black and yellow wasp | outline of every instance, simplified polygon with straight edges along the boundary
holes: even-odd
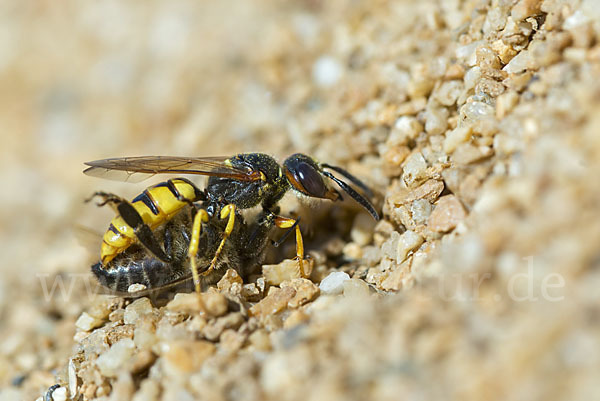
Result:
[[[91,269],[104,285],[115,291],[126,291],[129,284],[140,283],[151,289],[163,287],[188,278],[191,270],[196,290],[200,292],[201,276],[206,278],[215,274],[225,259],[235,264],[257,264],[267,242],[268,231],[274,226],[296,232],[296,257],[300,264],[304,262],[304,245],[297,219],[280,216],[278,203],[288,191],[293,190],[297,195],[335,201],[342,200],[342,196],[326,179],[334,182],[378,220],[379,216],[370,201],[345,182],[328,171],[335,171],[371,197],[371,192],[362,182],[342,168],[319,162],[303,154],[295,154],[287,158],[282,165],[269,155],[258,153],[246,153],[228,157],[181,157],[153,156],[113,158],[89,162],[85,174],[105,178],[135,181],[157,174],[197,174],[210,176],[206,188],[201,190],[185,178],[172,179],[148,188],[130,202],[112,194],[97,191],[93,196],[101,198],[99,205],[111,204],[119,214],[112,220],[103,238],[100,262]],[[239,212],[257,206],[261,209],[254,222],[248,224]]]

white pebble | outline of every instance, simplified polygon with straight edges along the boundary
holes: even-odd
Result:
[[[528,50],[524,50],[519,53],[513,58],[511,60],[507,65],[503,67],[503,70],[509,74],[516,74],[521,73],[532,67],[532,60],[530,52]]]
[[[449,113],[447,109],[443,107],[432,107],[425,110],[424,117],[426,121],[425,128],[426,132],[432,135],[442,134],[447,128],[448,124],[447,120]]]
[[[413,219],[416,224],[424,224],[427,220],[432,210],[432,205],[428,200],[424,199],[418,199],[413,201],[410,207],[411,214]]]
[[[408,230],[400,236],[398,243],[397,252],[397,263],[399,264],[403,262],[407,257],[409,253],[419,247],[424,241],[422,236],[410,230]]]
[[[471,89],[475,87],[480,80],[482,75],[481,69],[479,66],[475,66],[471,68],[465,73],[464,79],[465,89]]]
[[[386,143],[387,147],[393,147],[405,145],[416,138],[419,133],[423,131],[423,127],[419,121],[415,117],[409,116],[403,116],[397,119],[387,139]]]
[[[78,390],[78,380],[76,372],[76,369],[74,364],[73,359],[69,359],[68,368],[68,379],[69,393],[72,395],[77,394]]]
[[[152,305],[148,298],[144,297],[136,300],[129,305],[125,308],[124,317],[124,324],[134,324],[139,318],[139,317],[148,313],[152,312]]]
[[[342,293],[344,286],[344,281],[351,279],[348,274],[344,272],[332,272],[320,282],[319,288],[322,294],[333,295]]]
[[[415,152],[408,157],[405,162],[403,166],[403,175],[402,177],[405,183],[409,187],[411,187],[418,183],[427,177],[427,163],[423,156],[420,152]]]
[[[456,58],[469,66],[474,66],[476,63],[476,48],[483,44],[483,41],[477,41],[461,46],[457,47],[455,52]]]
[[[93,329],[102,325],[103,320],[93,317],[86,312],[83,312],[77,320],[75,324],[77,328],[85,331],[89,331]]]
[[[123,368],[123,366],[133,355],[135,348],[134,340],[128,339],[122,339],[116,343],[107,351],[98,357],[96,361],[96,364],[102,374],[108,377],[116,377],[119,370]]]
[[[67,399],[67,389],[64,387],[58,387],[52,394],[52,400],[57,401],[66,401]]]
[[[585,14],[582,10],[577,10],[570,16],[565,20],[563,27],[564,29],[569,30],[573,29],[586,24],[590,22],[591,20],[590,16]]]
[[[462,120],[466,123],[481,120],[488,118],[495,118],[495,108],[486,103],[477,101],[473,102],[467,103],[460,109],[460,115]]]
[[[446,136],[444,140],[443,147],[445,153],[449,154],[453,153],[456,148],[462,143],[467,142],[471,138],[472,132],[472,125],[466,125],[464,126],[458,127],[446,133]]]
[[[330,56],[322,56],[317,60],[313,66],[312,75],[313,79],[318,86],[325,87],[329,87],[335,85],[340,79],[343,73],[343,66],[337,60]]]
[[[129,293],[133,293],[145,290],[147,289],[146,285],[138,283],[134,283],[136,284],[131,284],[128,288],[127,292]]]
[[[357,298],[369,296],[371,292],[369,285],[365,281],[353,278],[343,282],[343,293],[345,297],[355,297]]]
[[[357,215],[354,221],[353,227],[350,234],[352,241],[359,245],[364,246],[370,243],[372,239],[375,223],[371,216],[365,213],[362,213]]]

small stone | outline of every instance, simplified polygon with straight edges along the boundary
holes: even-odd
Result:
[[[400,235],[398,241],[396,251],[396,262],[399,264],[403,262],[407,257],[410,252],[418,248],[424,241],[422,236],[410,230],[409,230]]]
[[[256,283],[251,283],[247,284],[243,284],[241,294],[246,300],[251,301],[258,301],[261,293],[260,289],[257,287]]]
[[[423,131],[423,126],[414,116],[403,116],[397,119],[386,141],[386,146],[390,148],[407,145],[416,138],[419,133]]]
[[[295,310],[290,314],[284,322],[283,328],[288,329],[289,329],[304,323],[308,321],[309,320],[309,316],[302,310]]]
[[[517,22],[522,21],[531,16],[539,14],[541,9],[542,0],[519,0],[517,4],[513,6],[511,12],[511,16],[513,20]]]
[[[474,101],[475,102],[466,103],[460,110],[460,117],[463,122],[467,124],[483,119],[490,118],[494,119],[495,113],[495,109],[491,106],[484,102]]]
[[[73,359],[71,358],[69,361],[67,370],[68,378],[68,382],[69,394],[74,395],[78,393],[79,385],[76,369]]]
[[[464,90],[464,85],[462,81],[457,80],[445,81],[435,92],[434,96],[437,101],[442,105],[447,106],[453,106],[457,101],[460,95]]]
[[[371,290],[369,286],[365,281],[355,278],[350,279],[343,282],[343,293],[345,297],[365,297],[371,295]]]
[[[482,74],[481,69],[479,66],[475,66],[471,68],[465,73],[465,75],[463,81],[464,81],[465,87],[466,90],[473,89],[477,84],[481,78]]]
[[[90,315],[86,312],[83,312],[79,317],[75,323],[76,327],[84,331],[90,331],[95,328],[99,327],[103,324],[104,320],[96,318]]]
[[[296,292],[293,298],[288,301],[288,308],[297,308],[315,299],[319,294],[319,288],[312,281],[303,278],[299,278],[288,281],[282,283],[281,288],[292,287]]]
[[[237,330],[244,322],[244,318],[242,314],[238,312],[235,312],[219,318],[215,321],[208,325],[203,328],[202,333],[208,340],[212,341],[216,341],[220,336],[224,330],[229,329],[233,329]]]
[[[134,395],[132,401],[155,401],[159,399],[160,391],[160,386],[155,379],[147,378],[141,382],[140,388]]]
[[[510,62],[503,67],[503,71],[507,72],[509,74],[520,74],[524,72],[529,69],[535,69],[536,65],[535,61],[532,59],[531,52],[524,50],[519,53],[512,58]],[[527,79],[528,83],[530,81]]]
[[[444,79],[449,80],[458,79],[462,79],[465,75],[465,70],[462,65],[458,64],[450,64],[446,70],[446,72],[444,75]]]
[[[263,265],[262,269],[264,278],[268,284],[277,286],[281,284],[282,282],[296,278],[301,278],[300,264],[297,260],[289,259],[285,259],[281,263],[273,265]]]
[[[498,56],[500,60],[504,65],[508,64],[513,57],[518,53],[511,45],[505,43],[502,39],[499,39],[493,42],[492,42],[491,46],[494,51]]]
[[[340,79],[343,73],[343,65],[337,60],[330,56],[322,56],[313,64],[312,75],[313,79],[317,85],[326,88],[336,84]]]
[[[110,313],[108,317],[109,321],[114,322],[114,323],[121,322],[124,320],[124,316],[125,310],[120,308],[121,309],[117,309]]]
[[[111,390],[111,386],[107,383],[103,383],[102,385],[98,386],[96,390],[95,394],[95,398],[108,396]]]
[[[516,152],[520,151],[524,148],[525,144],[521,139],[516,138],[504,133],[500,133],[494,136],[493,143],[493,147],[497,154],[502,155],[510,155]]]
[[[198,315],[194,315],[190,320],[185,321],[185,326],[188,331],[195,332],[195,333],[200,332],[206,327],[208,323],[207,319],[202,316]]]
[[[496,118],[501,119],[507,116],[513,109],[519,101],[519,95],[514,91],[509,91],[499,96],[496,100]]]
[[[121,372],[116,381],[112,385],[110,397],[110,401],[130,400],[134,393],[135,389],[133,381],[130,372]]]
[[[205,360],[217,351],[215,345],[207,341],[180,341],[171,342],[167,344],[166,349],[161,358],[163,367],[166,374],[172,377],[179,377],[183,374],[188,374],[199,370],[202,366]]]
[[[482,93],[487,94],[492,97],[495,98],[499,96],[504,92],[506,88],[504,84],[493,79],[485,77],[482,77],[477,84],[475,88],[475,93]]]
[[[403,166],[403,173],[402,177],[407,187],[412,187],[417,185],[427,177],[427,163],[423,156],[420,152],[413,152],[406,160]]]
[[[448,196],[441,197],[436,204],[435,207],[428,220],[428,227],[432,230],[438,232],[447,232],[455,228],[457,224],[464,220],[466,216],[466,211],[458,199],[453,195],[446,195]]]
[[[130,369],[132,374],[138,374],[147,371],[152,364],[153,364],[156,359],[156,355],[153,352],[146,350],[136,353],[131,361]]]
[[[248,311],[249,315],[263,317],[267,315],[276,314],[287,308],[288,302],[296,295],[296,291],[291,287],[278,288],[276,287],[271,287],[267,296],[258,303],[252,306]]]
[[[203,309],[203,299],[202,295],[195,292],[190,293],[177,293],[174,297],[166,306],[167,309],[174,312],[178,312],[187,314],[200,313]]]
[[[100,300],[92,305],[87,312],[91,316],[98,319],[107,320],[112,311],[118,306],[119,301],[115,298],[100,298]]]
[[[413,201],[410,206],[410,210],[411,216],[415,224],[425,224],[432,210],[432,204],[428,200],[424,199],[418,199]]]
[[[472,132],[472,126],[470,125],[458,127],[453,130],[447,132],[446,135],[443,146],[444,152],[451,154],[456,149],[458,145],[467,141],[471,138]]]
[[[404,205],[410,204],[414,201],[420,199],[424,199],[432,203],[435,201],[444,189],[444,185],[443,181],[432,179],[426,181],[421,185],[411,191],[404,188],[397,187],[392,189],[391,193],[388,197],[387,200],[392,209]]]
[[[147,314],[151,313],[153,309],[152,305],[149,299],[145,297],[134,300],[130,305],[125,308],[124,319],[124,324],[135,324],[140,317]]]
[[[140,327],[136,327],[134,330],[134,337],[133,335],[134,342],[137,348],[141,350],[151,349],[158,341],[156,334],[144,328]]]
[[[335,271],[337,272],[332,272],[326,277],[322,280],[319,286],[321,293],[328,295],[332,295],[341,294],[343,290],[343,285],[344,281],[351,279],[347,273],[343,272]]]
[[[443,133],[447,129],[448,125],[448,118],[449,114],[448,110],[444,107],[434,107],[428,106],[423,116],[426,120],[425,129],[426,132],[431,135],[435,135]]]
[[[227,298],[223,295],[219,293],[213,292],[206,292],[208,293],[203,293],[201,298],[206,313],[211,316],[215,317],[219,317],[224,315],[228,310],[228,302]]]
[[[501,68],[501,64],[497,54],[495,52],[489,45],[483,45],[476,48],[476,53],[477,65],[483,69],[481,70],[488,72],[490,70],[498,70]]]
[[[345,245],[343,249],[343,253],[344,257],[350,260],[357,260],[361,259],[363,255],[363,251],[361,247],[362,246],[360,246],[354,242],[350,242]]]
[[[228,269],[226,272],[217,284],[217,288],[222,292],[235,292],[231,290],[233,289],[239,287],[240,291],[243,284],[243,280],[236,270],[232,269]]]
[[[376,223],[373,218],[369,215],[365,213],[360,213],[355,217],[351,231],[350,236],[353,241],[359,245],[363,246],[367,245],[372,242],[373,235],[373,231]]]
[[[409,268],[406,263],[399,266],[386,277],[381,283],[381,288],[387,291],[399,291],[404,285],[410,275],[408,274]]]
[[[65,387],[60,387],[56,389],[55,389],[53,393],[52,394],[52,400],[55,401],[66,401],[67,399],[67,388]]]
[[[263,351],[271,351],[271,341],[269,335],[266,330],[262,329],[258,329],[251,334],[248,338],[250,343],[256,350]]]
[[[220,349],[232,353],[240,350],[243,346],[247,336],[236,331],[231,329],[226,329],[221,335],[219,340],[220,342]]]
[[[123,369],[126,364],[130,360],[134,353],[136,347],[132,339],[123,339],[122,340],[114,344],[110,349],[99,356],[95,362],[100,371],[104,376],[111,377],[116,377],[119,371]]]
[[[476,41],[457,47],[455,53],[457,59],[468,66],[471,67],[475,65],[477,60],[476,53],[477,48],[483,44],[483,41]]]
[[[127,290],[128,293],[134,293],[146,290],[147,288],[147,286],[143,284],[138,283],[134,283],[129,286]]]
[[[478,162],[492,155],[493,153],[493,149],[489,147],[483,146],[479,146],[479,147],[469,143],[463,143],[457,147],[452,156],[451,160],[458,165],[466,165]]]
[[[410,153],[410,147],[403,145],[401,146],[397,146],[385,147],[385,151],[382,156],[384,161],[384,171],[387,176],[392,177],[400,175],[402,171],[402,164],[406,158]]]
[[[134,327],[132,324],[126,324],[124,325],[120,325],[115,327],[110,330],[107,334],[106,340],[109,345],[113,345],[123,339],[133,339]]]

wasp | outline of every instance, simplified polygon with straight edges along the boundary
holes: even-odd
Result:
[[[218,266],[219,258],[225,248],[225,254],[236,254],[234,248],[249,235],[262,241],[266,238],[266,230],[274,226],[288,230],[284,238],[293,230],[296,235],[296,258],[301,264],[304,260],[304,247],[298,219],[280,216],[278,204],[287,192],[292,191],[298,196],[339,201],[343,199],[342,194],[332,186],[333,182],[378,220],[379,216],[369,199],[373,194],[366,185],[342,168],[319,162],[309,156],[298,153],[291,155],[281,165],[270,155],[260,153],[244,153],[229,157],[186,157],[152,156],[112,158],[89,162],[84,174],[106,178],[134,181],[158,174],[195,174],[209,176],[206,188],[201,190],[185,178],[172,179],[149,188],[130,202],[112,194],[98,192],[93,195],[103,198],[99,205],[110,204],[118,211],[103,238],[101,261],[93,270],[96,276],[106,278],[105,270],[116,268],[123,273],[141,271],[151,263],[162,263],[163,267],[185,265],[174,261],[182,255],[165,250],[158,236],[172,236],[174,231],[165,227],[177,225],[189,228],[189,240],[181,241],[187,245],[187,257],[197,291],[201,291],[198,254],[214,254],[201,276],[210,276]],[[143,252],[149,252],[153,261],[145,264],[126,263],[118,257],[134,245],[143,247]],[[249,229],[238,211],[255,207],[261,208],[255,227]],[[203,248],[199,243],[204,231],[222,228],[218,243],[213,249],[212,240],[208,239]],[[181,222],[182,211],[190,206],[194,218],[189,222]],[[335,176],[332,171],[340,175],[364,192],[365,197],[345,181]],[[156,280],[147,279],[149,287],[158,287]],[[140,256],[128,251],[126,256],[133,260]],[[240,222],[236,232],[236,219]],[[215,237],[211,234],[202,238]]]

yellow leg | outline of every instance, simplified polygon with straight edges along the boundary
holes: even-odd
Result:
[[[295,225],[296,243],[296,258],[299,262],[301,271],[304,271],[304,265],[303,267],[304,257],[304,251],[303,240],[300,229],[299,225]],[[296,224],[296,220],[280,216],[275,217],[275,225],[280,228],[291,228]]]
[[[227,239],[233,231],[235,222],[235,205],[231,204],[228,204],[221,209],[220,218],[223,219],[228,218],[228,222],[225,229],[224,233],[223,238],[213,258],[209,267],[206,271],[202,273],[203,277],[209,274],[214,270],[217,260],[222,250]]]
[[[196,214],[194,218],[191,238],[188,250],[188,256],[190,261],[193,277],[195,288],[198,293],[201,291],[200,286],[200,279],[196,262],[196,256],[198,251],[199,241],[200,236],[202,229],[202,222],[207,223],[209,219],[208,213],[203,209],[199,209]]]

